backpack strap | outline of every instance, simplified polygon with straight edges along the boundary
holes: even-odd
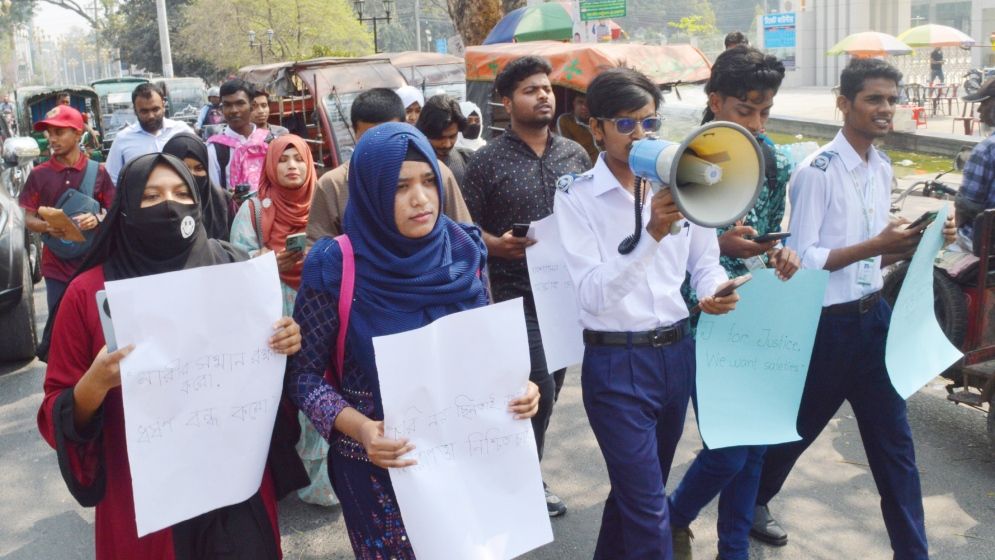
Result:
[[[339,245],[342,252],[342,277],[338,304],[339,326],[336,349],[336,369],[335,374],[337,382],[337,386],[341,387],[344,364],[345,343],[354,293],[355,275],[355,265],[354,254],[351,242],[345,233],[335,238]]]
[[[227,169],[231,156],[231,149],[238,144],[236,140],[224,134],[216,134],[207,139],[207,143],[214,145],[216,156],[219,166],[219,177],[220,187],[228,192],[229,188],[227,177]]]
[[[256,234],[257,241],[261,251],[264,246],[264,243],[262,229],[262,214],[261,207],[255,204],[255,199],[250,198],[247,202],[248,202],[250,206],[249,211],[251,223]]]
[[[93,198],[93,196],[97,174],[99,169],[99,163],[91,159],[88,160],[82,181],[79,186],[79,190],[88,197]]]

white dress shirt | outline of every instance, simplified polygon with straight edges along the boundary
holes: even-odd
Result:
[[[625,256],[618,252],[619,243],[632,233],[634,228],[634,197],[621,185],[605,163],[603,154],[591,170],[581,176],[566,190],[561,189],[555,194],[554,214],[564,248],[565,261],[578,295],[581,323],[585,329],[614,332],[639,332],[673,324],[687,317],[689,313],[680,291],[686,271],[690,273],[692,286],[703,298],[712,294],[728,277],[719,263],[719,250],[715,230],[684,222],[685,227],[676,235],[668,235],[658,242],[644,230],[635,249]],[[650,220],[650,199],[647,195],[642,215],[644,227]]]
[[[118,132],[115,136],[105,165],[106,169],[115,185],[119,175],[125,164],[137,157],[147,154],[161,152],[164,145],[175,135],[184,132],[194,133],[193,131],[185,122],[164,118],[162,128],[154,134],[145,131],[139,122],[132,123]]]
[[[791,180],[789,191],[791,209],[789,229],[792,235],[787,240],[787,245],[798,253],[803,269],[824,269],[830,251],[858,244],[879,234],[889,224],[890,192],[893,177],[890,161],[874,147],[870,148],[867,162],[863,161],[841,132],[832,141],[800,163]],[[882,288],[881,256],[874,258],[865,284],[858,283],[860,261],[831,273],[823,304],[825,306],[857,300]]]
[[[208,171],[210,179],[213,184],[218,185],[223,189],[228,190],[232,190],[235,185],[221,184],[220,164],[217,157],[217,152],[216,145],[212,143],[207,143],[208,157]],[[243,136],[235,131],[230,127],[226,125],[223,130],[222,134],[235,138],[241,144],[245,144],[249,140],[249,136]],[[225,170],[226,182],[230,183],[231,174],[230,173],[231,157],[229,157]],[[255,132],[256,126],[251,124],[250,136]]]

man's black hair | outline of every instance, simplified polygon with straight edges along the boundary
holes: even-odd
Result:
[[[552,72],[552,68],[549,62],[543,58],[535,56],[525,56],[512,61],[502,69],[495,79],[494,86],[495,89],[501,97],[512,97],[516,88],[521,81],[536,74],[542,73],[548,75]]]
[[[356,97],[351,106],[350,118],[354,131],[358,122],[362,122],[376,125],[393,121],[405,122],[405,108],[401,99],[393,90],[386,88],[375,88],[364,91]]]
[[[651,101],[657,110],[662,102],[662,95],[658,87],[645,74],[629,68],[612,68],[603,71],[593,79],[588,87],[586,100],[590,116],[596,118],[613,118],[621,113],[638,110]]]
[[[745,101],[751,91],[772,91],[776,93],[782,83],[785,73],[785,66],[774,55],[767,55],[755,48],[747,46],[737,46],[721,53],[716,59],[712,67],[710,77],[704,88],[706,93],[716,93],[724,97],[734,97]],[[714,120],[714,115],[710,109],[706,107],[703,123]]]
[[[429,98],[426,102],[415,125],[421,132],[431,139],[436,139],[442,137],[445,130],[455,123],[459,132],[463,132],[467,125],[467,119],[463,114],[456,100],[443,93]]]
[[[133,91],[131,97],[133,106],[139,97],[146,99],[152,99],[153,94],[158,95],[161,99],[165,100],[165,95],[162,89],[157,85],[151,82],[147,82],[138,85]]]
[[[892,65],[880,59],[864,58],[853,58],[840,75],[840,94],[853,102],[859,92],[863,89],[865,81],[869,79],[881,78],[895,82],[896,86],[902,82],[902,73]]]
[[[227,96],[234,95],[241,91],[245,93],[250,102],[253,98],[255,94],[255,90],[252,85],[245,81],[240,79],[233,79],[225,82],[221,85],[219,93],[222,98]]]
[[[258,89],[254,89],[250,97],[250,100],[254,100],[255,98],[260,96],[265,97],[269,102],[269,93],[265,89],[259,88]]]
[[[724,39],[724,45],[726,49],[727,49],[735,45],[740,45],[749,46],[749,41],[745,34],[739,31],[734,31],[727,34]]]

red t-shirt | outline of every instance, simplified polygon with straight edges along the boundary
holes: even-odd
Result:
[[[88,158],[85,154],[81,154],[74,166],[65,166],[53,158],[39,165],[32,170],[19,197],[19,204],[28,211],[35,212],[42,206],[55,206],[61,196],[70,188],[79,188],[84,176]],[[42,276],[67,283],[83,259],[68,261],[58,258],[46,246],[43,250],[42,259]],[[102,163],[96,177],[93,196],[104,209],[109,208],[114,199],[115,187]]]

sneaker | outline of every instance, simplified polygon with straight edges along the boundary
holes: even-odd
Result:
[[[548,513],[549,517],[557,517],[563,515],[567,512],[567,507],[559,497],[551,492],[548,486],[543,482]]]
[[[775,546],[783,546],[787,544],[788,536],[786,532],[773,517],[766,505],[755,507],[753,523],[749,534],[756,539],[767,544]]]
[[[672,528],[673,560],[693,560],[691,543],[695,537],[689,528]]]

